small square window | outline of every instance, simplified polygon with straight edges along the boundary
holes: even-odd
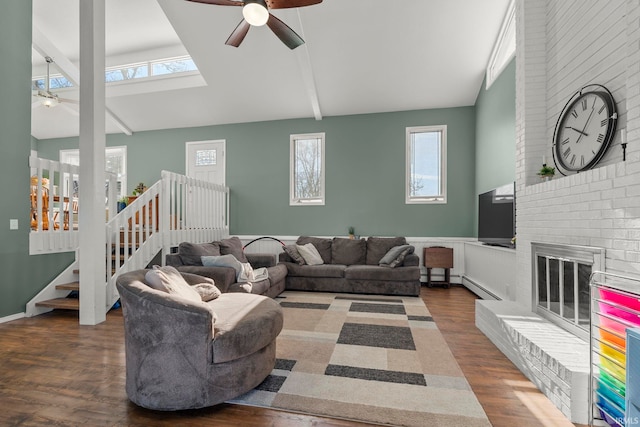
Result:
[[[217,149],[208,149],[206,150],[196,150],[196,159],[195,166],[212,166],[217,164]]]

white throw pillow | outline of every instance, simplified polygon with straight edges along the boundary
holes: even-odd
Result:
[[[308,265],[320,265],[324,264],[323,260],[321,256],[315,246],[311,242],[304,245],[295,245],[299,253]]]
[[[150,287],[157,290],[164,291],[170,294],[176,295],[194,302],[203,302],[200,294],[187,283],[179,272],[174,267],[169,266],[160,267],[156,265],[144,275]]]

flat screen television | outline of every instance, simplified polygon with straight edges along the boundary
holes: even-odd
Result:
[[[510,183],[479,195],[478,228],[478,240],[486,244],[498,246],[513,247],[511,241],[515,234],[515,183]]]

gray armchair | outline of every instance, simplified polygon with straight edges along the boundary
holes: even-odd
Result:
[[[126,369],[126,392],[131,401],[142,407],[158,410],[175,410],[199,408],[215,405],[238,396],[254,388],[266,378],[275,365],[276,338],[282,328],[283,322],[282,310],[278,303],[267,297],[252,294],[234,293],[223,294],[210,302],[195,302],[149,287],[145,281],[145,270],[138,270],[118,276],[117,285],[122,301],[125,333]],[[181,273],[190,286],[202,281],[198,276]]]

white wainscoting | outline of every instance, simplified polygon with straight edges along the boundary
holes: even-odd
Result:
[[[516,251],[512,249],[485,245],[477,242],[467,242],[464,246],[464,273],[463,284],[483,299],[515,300],[516,272]]]

